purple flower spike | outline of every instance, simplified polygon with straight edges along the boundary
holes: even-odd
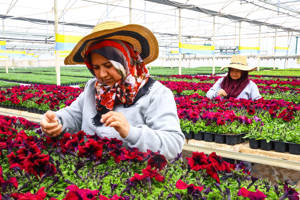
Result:
[[[178,200],[181,200],[182,199],[180,194],[179,193],[175,193],[177,194],[175,195]]]
[[[212,191],[210,187],[208,187],[205,191],[204,189],[204,194],[206,194],[206,195],[210,192]]]
[[[257,122],[261,121],[261,119],[259,117],[255,116],[252,118]]]

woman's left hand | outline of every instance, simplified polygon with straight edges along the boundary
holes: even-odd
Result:
[[[112,127],[117,131],[118,131],[121,137],[124,138],[128,136],[129,132],[130,126],[126,118],[123,114],[123,113],[112,111],[111,111],[107,113],[102,115],[101,120],[102,123],[106,126]]]

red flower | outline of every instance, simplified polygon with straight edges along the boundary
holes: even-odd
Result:
[[[154,178],[159,182],[163,182],[164,180],[164,176],[160,175],[155,168],[155,170],[154,170],[150,168],[152,167],[148,166],[146,168],[142,170],[142,175],[135,173],[134,176],[129,179],[132,182],[139,181],[143,180],[148,177],[150,178]]]
[[[8,155],[7,156],[10,166],[10,168],[20,167],[18,168],[23,169],[23,160],[24,160],[23,158],[19,158],[19,156],[16,156],[14,152],[12,152]]]
[[[98,160],[102,158],[103,147],[103,144],[94,140],[95,139],[89,139],[83,146],[79,146],[79,149],[78,156],[83,157],[96,158],[94,159]]]
[[[109,152],[110,155],[114,157],[114,161],[117,163],[120,163],[121,160],[125,160],[125,154],[124,156],[125,152],[126,149],[125,148],[121,148],[121,149],[116,148]]]
[[[140,181],[144,179],[145,178],[147,177],[145,175],[141,175],[137,173],[135,173],[134,176],[129,179],[131,182]]]
[[[2,102],[6,101],[6,97],[4,95],[0,94],[0,102]]]
[[[42,177],[45,174],[52,175],[56,173],[56,169],[54,165],[49,162],[49,155],[43,154],[32,154],[30,153],[28,157],[24,160],[24,167],[25,171],[36,176]]]
[[[83,189],[79,189],[78,186],[74,185],[71,185],[67,187],[66,190],[70,190],[69,191],[66,196],[63,200],[95,200],[97,199],[97,195],[99,191],[97,190]]]
[[[217,156],[215,152],[212,152],[208,157],[209,162],[211,162],[218,171],[224,171],[228,172],[232,171],[230,169],[232,168],[233,169],[231,165],[230,167],[230,164],[223,160],[223,158],[219,156]]]
[[[219,183],[220,183],[219,177],[216,169],[214,165],[212,164],[210,164],[206,169],[206,173],[209,175]]]
[[[160,175],[156,169],[154,170],[150,168],[152,167],[148,166],[146,168],[142,170],[144,176],[145,175],[147,177],[154,178],[159,182],[163,182],[164,180],[164,176]]]
[[[245,188],[244,187],[240,189],[238,193],[238,196],[248,197],[249,193],[249,191]]]
[[[248,197],[251,200],[264,200],[267,196],[262,192],[257,189],[256,192],[249,191],[245,188],[244,187],[240,189],[238,193],[238,196]]]
[[[224,125],[225,124],[225,120],[221,117],[220,116],[217,120],[217,125]]]
[[[198,171],[201,169],[205,169],[207,168],[209,164],[207,160],[208,160],[207,156],[202,152],[201,153],[197,152],[193,152],[192,157],[187,157],[188,163],[189,167],[193,170]]]
[[[267,110],[269,111],[270,115],[274,118],[278,117],[277,116],[277,113],[272,109]]]
[[[44,187],[43,187],[39,189],[37,193],[33,194],[29,193],[31,192],[24,193],[26,194],[19,193],[15,193],[11,194],[11,198],[12,197],[17,200],[44,200],[46,198],[47,194],[47,193],[44,192]]]
[[[180,179],[176,182],[176,187],[177,189],[181,189],[182,190],[187,188],[188,186],[188,184],[184,182]]]
[[[184,182],[180,179],[176,182],[176,188],[178,189],[182,189],[180,190],[187,189],[187,187],[190,194],[191,194],[195,192],[196,191],[202,192],[201,191],[205,188],[202,186],[196,186],[193,184],[188,184]]]
[[[152,153],[151,157],[148,161],[148,166],[161,170],[167,165],[167,161],[165,157],[162,155],[158,153]]]
[[[126,159],[136,161],[136,162],[139,161],[143,161],[145,158],[145,153],[141,152],[136,148],[129,148],[131,149],[126,150],[128,149],[124,149],[125,157]]]
[[[250,105],[252,106],[248,106],[247,111],[249,115],[254,115],[255,113],[255,109],[254,105]]]

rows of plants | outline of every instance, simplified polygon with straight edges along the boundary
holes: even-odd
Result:
[[[296,103],[300,103],[300,79],[278,80],[270,80],[252,79],[257,85],[263,98],[266,99],[283,99],[287,101],[291,101]],[[213,86],[217,79],[222,78],[220,77],[196,76],[197,81],[189,76],[184,76],[184,80],[178,81],[180,80],[173,80],[181,76],[177,76],[170,79],[173,81],[167,80],[171,78],[157,78],[161,80],[160,81],[174,92],[174,94],[181,95],[189,95],[195,93],[202,95],[200,96],[205,96],[207,91]]]
[[[300,154],[300,105],[294,103],[281,100],[267,100],[261,99],[257,101],[232,99],[224,100],[226,99],[217,98],[212,100],[194,93],[193,95],[178,97],[176,98],[178,113],[180,120],[182,129],[186,134],[187,138],[203,139],[207,141],[212,141],[230,144],[235,144],[243,141],[241,138],[242,135],[244,139],[251,139],[265,141],[271,145],[274,142],[283,142],[286,147],[285,151],[296,154]],[[296,146],[296,151],[293,150],[294,148],[289,149],[288,146]],[[210,139],[206,138],[207,132],[211,134]],[[226,141],[229,136],[232,141]],[[273,148],[269,149],[263,149],[266,150],[273,150]],[[283,152],[283,150],[279,150],[278,151]],[[216,140],[221,137],[221,139]]]
[[[7,87],[17,86],[20,84],[16,83],[3,81],[0,81],[0,88]]]
[[[4,107],[17,109],[22,110],[26,110],[30,112],[34,112],[43,113],[48,110],[59,110],[59,109],[69,105],[77,98],[82,91],[82,89],[74,87],[61,86],[51,85],[22,85],[20,86],[16,86],[9,88],[3,88],[0,92],[0,106]]]
[[[13,75],[10,73],[1,73],[0,76],[0,80],[4,81],[8,81],[20,83],[33,84],[55,84],[56,86],[56,76],[55,74],[51,75],[43,74],[29,74],[15,73]],[[70,76],[61,76],[61,85],[66,85],[83,83],[87,82],[90,78],[86,78],[80,77],[78,78]]]
[[[259,71],[254,71],[250,73],[254,75],[272,76],[296,76],[300,77],[300,69],[298,68],[282,69],[275,69],[275,70],[271,68],[272,69],[268,68],[270,69],[267,69]]]
[[[122,200],[145,199],[198,199],[202,200],[217,199],[240,199],[261,200],[265,199],[298,200],[298,193],[288,181],[276,183],[272,185],[267,181],[250,176],[248,169],[243,162],[236,164],[230,164],[214,153],[208,155],[198,152],[193,152],[191,156],[184,158],[180,155],[172,161],[168,161],[158,152],[140,152],[134,148],[125,148],[120,140],[114,139],[102,138],[87,135],[82,131],[72,134],[66,133],[57,138],[50,138],[43,134],[37,124],[29,122],[22,118],[0,116],[0,199],[19,199],[28,200],[34,199],[39,200],[48,199],[52,200],[59,199],[71,200],[78,199]]]
[[[299,117],[299,107],[298,101],[293,102],[273,99],[272,100],[262,99],[258,101],[230,99],[227,100],[218,98],[211,100],[205,97],[206,92],[209,88],[209,84],[203,83],[190,83],[181,81],[179,85],[171,81],[161,81],[173,91],[182,94],[175,98],[176,102],[182,130],[186,133],[187,138],[205,139],[212,141],[230,144],[235,144],[243,141],[240,136],[247,134],[244,138],[261,140],[265,140],[269,143],[272,141],[280,141],[285,143],[300,144]],[[43,113],[48,110],[57,110],[71,104],[83,90],[79,88],[50,86],[46,85],[30,85],[26,86],[20,86],[0,90],[0,106],[26,110]],[[200,76],[196,76],[199,80],[204,81],[213,79],[215,77]],[[234,138],[226,139],[232,135],[236,137],[237,142],[232,142]],[[291,85],[298,86],[299,82],[290,81]],[[203,132],[211,134],[209,140],[207,137]],[[265,83],[270,85],[270,79]],[[286,84],[288,81],[280,81]],[[187,78],[194,78],[190,76],[186,76]],[[192,88],[194,90],[183,90]],[[203,87],[199,91],[199,86]],[[298,99],[300,94],[296,94]],[[289,149],[284,150],[289,152]]]

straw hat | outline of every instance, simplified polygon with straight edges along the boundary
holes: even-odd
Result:
[[[121,40],[129,43],[133,46],[135,50],[139,52],[141,57],[144,61],[145,64],[149,63],[157,58],[159,50],[157,40],[154,35],[150,30],[145,27],[140,25],[134,24],[125,25],[119,22],[113,21],[104,22],[99,24],[94,27],[92,33],[84,37],[78,42],[69,55],[65,58],[64,63],[67,65],[80,64],[84,64],[84,57],[85,53],[90,45],[95,42],[98,41],[109,39]]]
[[[252,71],[256,69],[256,67],[252,67],[248,66],[247,62],[247,58],[246,56],[238,55],[234,55],[231,57],[231,61],[229,65],[227,66],[222,67],[221,70],[223,70],[225,68],[233,68],[244,71]]]

